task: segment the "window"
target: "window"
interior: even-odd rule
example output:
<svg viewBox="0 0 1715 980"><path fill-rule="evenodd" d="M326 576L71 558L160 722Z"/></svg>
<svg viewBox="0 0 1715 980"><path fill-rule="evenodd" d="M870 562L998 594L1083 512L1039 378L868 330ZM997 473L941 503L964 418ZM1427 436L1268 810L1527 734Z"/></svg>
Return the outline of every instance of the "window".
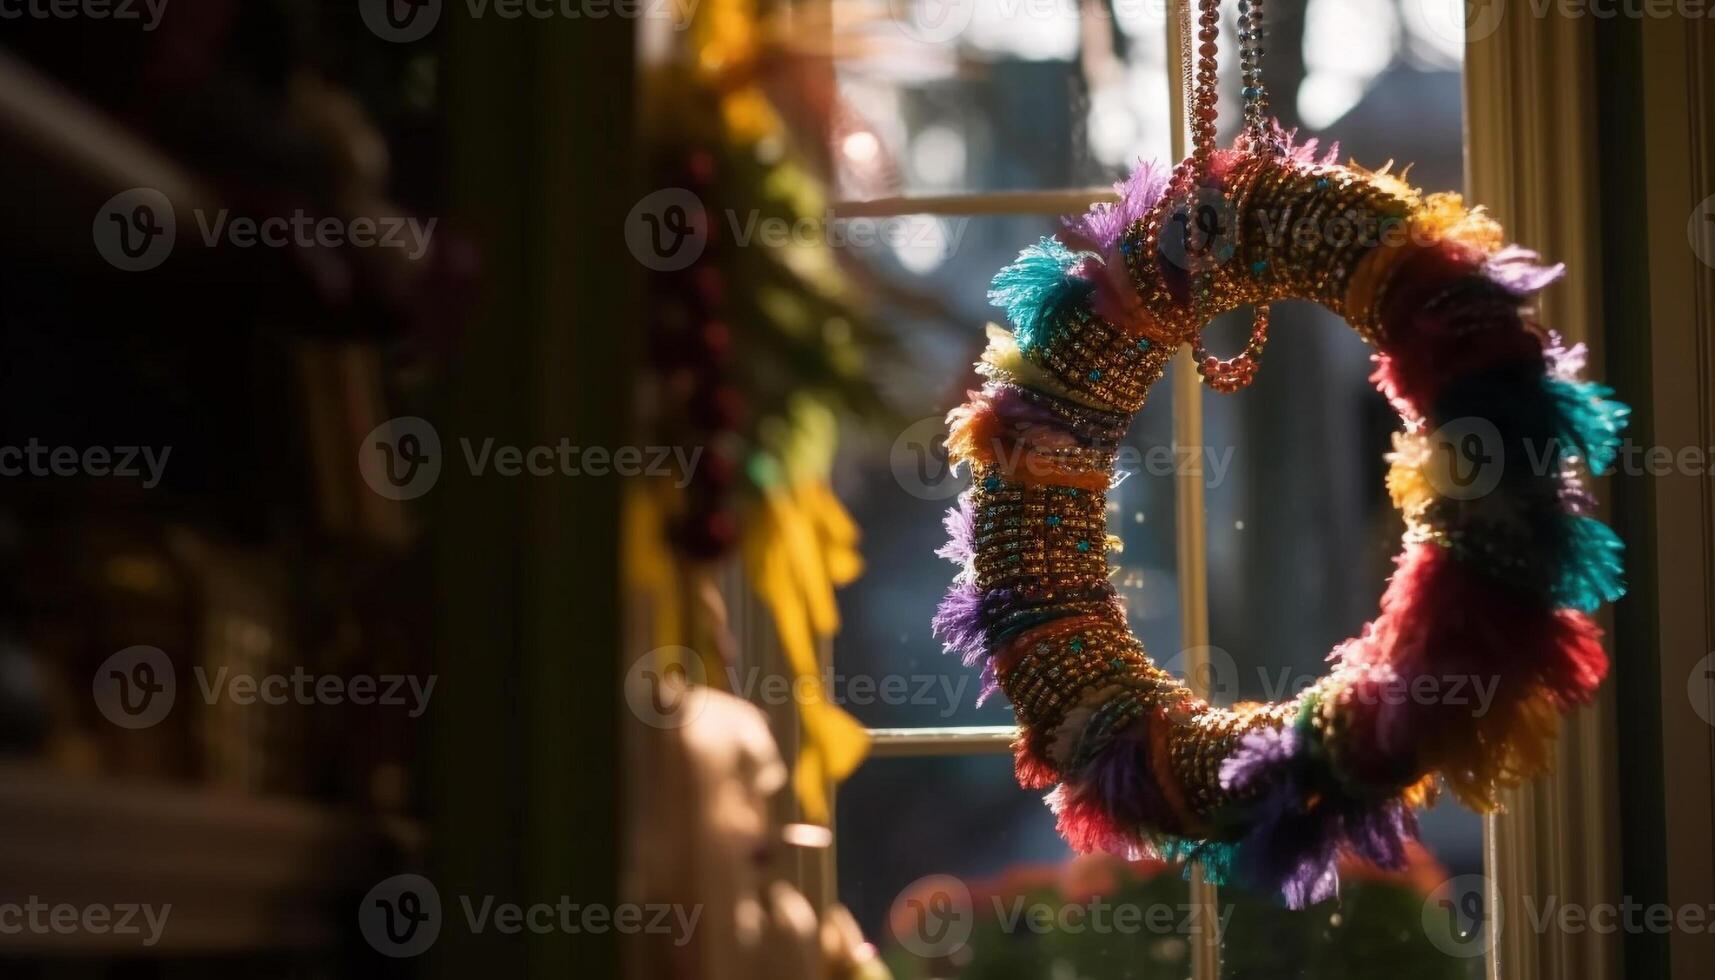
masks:
<svg viewBox="0 0 1715 980"><path fill-rule="evenodd" d="M1464 938L1482 914L1485 832L1480 818L1447 802L1423 816L1424 855L1406 876L1348 875L1340 902L1297 913L1163 869L1072 858L1037 794L1018 789L1010 770L1011 714L1001 695L978 708L976 671L942 654L927 625L951 572L932 556L943 510L961 488L937 455L941 418L973 383L970 365L981 349L988 279L1020 249L1096 199L1138 158L1171 162L1184 154L1176 1L848 0L834 6L832 80L841 102L829 140L841 216L873 233L858 253L914 367L891 382L920 417L892 439L853 436L843 451L837 487L864 529L868 574L841 597L845 626L832 651L835 695L875 736L870 760L838 793L836 853L820 871L885 951L898 976L1301 977L1356 975L1406 957L1427 977L1482 977L1485 948ZM1258 384L1234 398L1205 393L1185 357L1156 388L1128 438L1139 464L1110 495L1110 531L1125 541L1117 580L1146 649L1220 700L1280 698L1322 672L1325 652L1372 616L1399 534L1384 494L1381 457L1395 419L1366 381L1368 349L1332 313L1295 303L1280 310ZM1269 79L1274 114L1304 137L1339 140L1343 156L1367 165L1414 162L1413 182L1435 191L1463 186L1460 3L1315 1L1270 6ZM976 939L943 960L906 947L888 926L889 911L948 879L964 890ZM1167 912L1133 928L1090 921L1092 894ZM1039 929L1012 917L1024 907L1079 905L1085 926ZM1223 68L1222 140L1233 128L1236 71ZM1244 327L1217 322L1210 346L1236 349ZM1438 945L1424 916L1447 916ZM1223 33L1223 66L1232 47L1230 21Z"/></svg>

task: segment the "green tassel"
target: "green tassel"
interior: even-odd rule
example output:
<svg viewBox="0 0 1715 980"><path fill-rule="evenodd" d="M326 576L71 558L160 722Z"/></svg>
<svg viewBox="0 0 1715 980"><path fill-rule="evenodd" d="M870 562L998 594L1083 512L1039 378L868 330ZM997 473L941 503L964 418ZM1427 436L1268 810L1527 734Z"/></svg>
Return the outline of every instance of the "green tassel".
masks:
<svg viewBox="0 0 1715 980"><path fill-rule="evenodd" d="M1614 393L1612 389L1594 382L1569 380L1550 376L1545 379L1545 387L1560 417L1557 436L1584 457L1592 475L1601 476L1612 466L1621 443L1621 433L1627 425L1630 407L1611 398Z"/></svg>
<svg viewBox="0 0 1715 980"><path fill-rule="evenodd" d="M1203 841L1181 838L1165 838L1157 842L1156 849L1161 858L1169 862L1185 862L1184 874L1188 881L1192 871L1192 862L1202 864L1205 880L1217 886L1230 884L1238 842Z"/></svg>
<svg viewBox="0 0 1715 980"><path fill-rule="evenodd" d="M1013 326L1019 348L1027 353L1050 341L1054 320L1073 304L1087 299L1093 291L1094 283L1069 273L1079 258L1056 239L1044 236L1038 244L1026 247L1015 261L995 275L987 296L990 303L1003 309Z"/></svg>
<svg viewBox="0 0 1715 980"><path fill-rule="evenodd" d="M1590 613L1606 602L1613 602L1625 594L1623 553L1624 545L1614 531L1598 519L1586 516L1568 515L1560 521L1563 538L1561 544L1558 577L1553 586L1553 598L1556 605Z"/></svg>

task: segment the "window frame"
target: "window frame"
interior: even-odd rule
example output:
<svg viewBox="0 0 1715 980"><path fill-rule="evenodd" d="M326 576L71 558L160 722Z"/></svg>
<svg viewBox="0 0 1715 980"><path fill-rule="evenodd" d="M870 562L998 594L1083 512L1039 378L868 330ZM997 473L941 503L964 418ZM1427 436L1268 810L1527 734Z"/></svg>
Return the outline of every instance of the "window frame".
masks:
<svg viewBox="0 0 1715 980"><path fill-rule="evenodd" d="M1567 91L1589 94L1596 74L1590 22L1551 17L1503 17L1493 35L1466 42L1463 66L1468 196L1493 210L1518 240L1589 272L1543 297L1544 318L1568 337L1602 351L1600 249L1596 186L1596 119L1592 113L1554 113ZM1616 935L1531 933L1522 896L1552 894L1589 906L1616 893L1618 857L1614 854L1615 720L1611 685L1596 705L1570 717L1557 752L1558 772L1508 795L1506 813L1489 816L1484 825L1485 872L1505 914L1500 940L1486 959L1490 979L1526 977L1603 978L1619 976L1620 940ZM1204 479L1199 467L1176 470L1176 547L1182 646L1187 652L1187 678L1204 679L1208 642L1207 537ZM1115 197L1108 189L1051 189L838 201L832 207L836 217L1063 215ZM1015 730L1011 725L871 729L871 759L1009 754ZM1173 76L1172 155L1183 159L1191 146L1186 109L1192 98L1191 0L1167 0L1167 69ZM1188 350L1173 360L1172 425L1176 445L1202 444L1203 388ZM800 854L796 880L820 907L837 901L836 827L830 845ZM1192 980L1219 980L1218 938L1211 932L1193 946ZM1192 900L1213 917L1219 895L1198 871L1192 880ZM776 729L796 738L796 718L778 717ZM821 652L831 665L831 642ZM832 0L805 0L820 7ZM832 26L831 9L821 21Z"/></svg>

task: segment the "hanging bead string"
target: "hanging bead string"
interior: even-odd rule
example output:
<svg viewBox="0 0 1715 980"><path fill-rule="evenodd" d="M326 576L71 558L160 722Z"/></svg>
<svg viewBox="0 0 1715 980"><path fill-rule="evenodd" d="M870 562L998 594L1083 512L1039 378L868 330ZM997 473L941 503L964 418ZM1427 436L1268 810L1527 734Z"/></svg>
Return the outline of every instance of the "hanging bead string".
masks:
<svg viewBox="0 0 1715 980"><path fill-rule="evenodd" d="M1240 0L1239 15L1239 49L1243 84L1243 114L1246 132L1253 144L1260 144L1267 134L1267 99L1262 74L1263 0Z"/></svg>
<svg viewBox="0 0 1715 980"><path fill-rule="evenodd" d="M1199 0L1199 41L1192 120L1193 151L1191 159L1174 174L1175 191L1188 203L1188 220L1195 221L1197 187L1207 184L1215 148L1215 125L1218 113L1217 65L1220 0ZM1193 285L1192 316L1201 327L1193 340L1193 353L1200 376L1214 390L1230 394L1253 382L1270 323L1269 305L1259 303L1254 310L1252 328L1245 347L1234 357L1223 359L1211 354L1203 342L1201 330L1212 316L1206 309L1210 265L1218 261L1211 246L1195 256L1187 249L1187 262ZM1251 152L1262 152L1267 136L1266 97L1261 73L1263 0L1240 0L1239 36L1245 139Z"/></svg>

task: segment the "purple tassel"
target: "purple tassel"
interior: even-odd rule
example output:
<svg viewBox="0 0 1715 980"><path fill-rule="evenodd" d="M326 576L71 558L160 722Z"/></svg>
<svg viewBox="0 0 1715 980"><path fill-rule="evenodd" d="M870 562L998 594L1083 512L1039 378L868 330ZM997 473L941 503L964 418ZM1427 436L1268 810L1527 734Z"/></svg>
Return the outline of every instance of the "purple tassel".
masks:
<svg viewBox="0 0 1715 980"><path fill-rule="evenodd" d="M1562 263L1551 266L1539 265L1539 253L1514 245L1509 245L1490 257L1483 266L1484 276L1516 297L1521 297L1538 292L1563 276L1566 266Z"/></svg>
<svg viewBox="0 0 1715 980"><path fill-rule="evenodd" d="M1586 366L1588 358L1588 348L1582 342L1567 346L1558 332L1550 330L1548 334L1548 341L1543 350L1549 373L1562 380L1573 381L1579 380Z"/></svg>
<svg viewBox="0 0 1715 980"><path fill-rule="evenodd" d="M1147 734L1148 724L1138 723L1113 739L1078 777L1078 783L1096 795L1119 826L1128 828L1172 826L1175 822L1172 809L1153 777L1153 764Z"/></svg>
<svg viewBox="0 0 1715 980"><path fill-rule="evenodd" d="M1268 130L1263 139L1264 147L1274 155L1283 156L1296 163L1318 166L1330 166L1336 164L1339 153L1339 142L1332 142L1319 161L1316 156L1320 143L1319 139L1311 138L1302 143L1296 143L1298 129L1286 130L1276 122Z"/></svg>
<svg viewBox="0 0 1715 980"><path fill-rule="evenodd" d="M1301 909L1338 895L1337 861L1342 849L1382 868L1399 869L1405 867L1407 842L1416 836L1416 821L1402 801L1394 797L1370 803L1324 795L1312 810L1303 809L1303 801L1311 796L1303 782L1303 768L1295 764L1302 740L1295 728L1263 728L1247 734L1234 754L1222 763L1220 776L1223 787L1234 793L1260 789L1263 795L1255 805L1251 828L1234 853L1233 877L1258 890L1279 891L1289 908Z"/></svg>
<svg viewBox="0 0 1715 980"><path fill-rule="evenodd" d="M1153 162L1141 161L1128 178L1113 185L1120 198L1118 202L1097 204L1084 214L1064 220L1066 232L1062 237L1073 250L1093 251L1105 256L1114 248L1127 227L1147 214L1165 191L1169 175L1166 169Z"/></svg>
<svg viewBox="0 0 1715 980"><path fill-rule="evenodd" d="M957 580L969 580L975 555L974 513L973 506L968 494L961 494L958 503L946 512L942 522L950 540L934 553L962 567Z"/></svg>
<svg viewBox="0 0 1715 980"><path fill-rule="evenodd" d="M1174 810L1154 780L1147 723L1136 724L1117 736L1080 772L1070 776L1047 797L1048 804L1059 819L1059 829L1077 851L1105 851L1133 859L1146 853L1145 841L1156 832L1177 830L1178 822Z"/></svg>
<svg viewBox="0 0 1715 980"><path fill-rule="evenodd" d="M965 666L972 666L987 654L985 629L983 623L984 596L971 581L956 581L940 604L932 621L933 635L940 639L947 651L959 653Z"/></svg>
<svg viewBox="0 0 1715 980"><path fill-rule="evenodd" d="M991 383L985 388L985 393L997 416L1011 431L1025 435L1046 430L1058 433L1068 433L1084 446L1113 448L1123 439L1130 422L1129 416L1115 416L1110 420L1102 418L1098 412L1080 416L1076 422L1055 411L1039 394L1034 396L1019 386L1001 383Z"/></svg>
<svg viewBox="0 0 1715 980"><path fill-rule="evenodd" d="M1000 687L993 657L983 661L979 679L979 692L976 702L976 707L982 707L994 694L999 693Z"/></svg>

